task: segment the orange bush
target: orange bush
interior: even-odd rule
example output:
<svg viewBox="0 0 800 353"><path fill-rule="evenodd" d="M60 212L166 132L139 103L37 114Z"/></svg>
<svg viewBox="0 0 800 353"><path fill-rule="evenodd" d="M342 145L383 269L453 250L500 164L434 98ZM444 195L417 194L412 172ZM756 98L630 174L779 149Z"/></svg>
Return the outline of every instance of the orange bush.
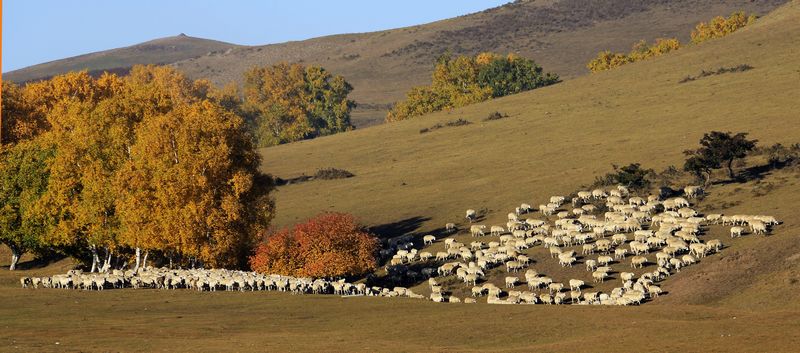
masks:
<svg viewBox="0 0 800 353"><path fill-rule="evenodd" d="M375 269L376 263L375 255L378 245L377 239L362 228L352 215L341 213L324 213L292 227L283 229L269 236L256 250L250 261L251 268L257 272L310 277L333 277L359 275Z"/></svg>

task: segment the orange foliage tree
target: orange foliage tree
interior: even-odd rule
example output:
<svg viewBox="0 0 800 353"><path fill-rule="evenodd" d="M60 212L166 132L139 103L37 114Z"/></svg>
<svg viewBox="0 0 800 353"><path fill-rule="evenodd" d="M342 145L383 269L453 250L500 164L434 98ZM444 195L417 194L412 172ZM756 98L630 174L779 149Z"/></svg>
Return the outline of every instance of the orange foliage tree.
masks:
<svg viewBox="0 0 800 353"><path fill-rule="evenodd" d="M250 259L251 269L259 272L298 276L321 277L333 277L361 275L374 269L376 265L376 251L378 247L377 239L361 227L352 215L341 213L323 213L291 228L285 228L267 237Z"/></svg>

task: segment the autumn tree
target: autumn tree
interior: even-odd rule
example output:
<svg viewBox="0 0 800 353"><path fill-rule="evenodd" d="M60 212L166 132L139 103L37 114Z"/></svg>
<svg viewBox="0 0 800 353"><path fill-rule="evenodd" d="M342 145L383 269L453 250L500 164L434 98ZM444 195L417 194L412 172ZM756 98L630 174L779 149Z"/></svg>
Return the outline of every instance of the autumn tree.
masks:
<svg viewBox="0 0 800 353"><path fill-rule="evenodd" d="M742 11L735 12L728 17L717 16L708 22L702 22L697 25L691 34L692 43L698 44L708 40L725 36L753 23L757 20L757 16L753 14L747 15Z"/></svg>
<svg viewBox="0 0 800 353"><path fill-rule="evenodd" d="M12 82L4 81L2 84L2 109L0 123L0 146L14 144L21 141L31 139L49 128L42 106L42 101L43 97L37 95L35 89L25 89L28 87L20 87Z"/></svg>
<svg viewBox="0 0 800 353"><path fill-rule="evenodd" d="M376 264L377 239L360 226L351 215L339 213L325 213L289 228L285 228L267 237L250 259L250 264L253 271L299 276L326 277L357 276L373 270Z"/></svg>
<svg viewBox="0 0 800 353"><path fill-rule="evenodd" d="M490 53L482 53L474 57L468 56L453 57L447 54L438 57L430 85L412 88L406 95L405 100L396 103L387 115L386 122L398 121L425 114L446 109L452 109L498 97L516 93L549 85L559 81L558 75L546 73L531 60L510 54L506 56Z"/></svg>
<svg viewBox="0 0 800 353"><path fill-rule="evenodd" d="M84 71L57 76L37 87L46 101L51 102L47 117L51 129L42 135L43 142L55 146L55 154L50 163L50 176L47 189L38 203L38 208L50 225L46 239L49 244L63 247L88 248L92 255L92 266L95 270L99 264L98 249L106 249L106 268L116 244L115 238L119 224L113 205L115 198L110 182L116 169L124 159L124 150L121 146L124 135L119 126L126 117L113 114L114 106L110 99L120 88L121 82L115 75L105 75L95 80Z"/></svg>
<svg viewBox="0 0 800 353"><path fill-rule="evenodd" d="M9 269L14 270L21 255L27 252L37 252L45 247L42 241L46 228L41 220L33 210L34 206L46 189L49 177L48 161L53 157L54 150L49 147L42 146L35 141L23 141L0 152L0 242L11 248L12 256Z"/></svg>
<svg viewBox="0 0 800 353"><path fill-rule="evenodd" d="M244 73L244 102L251 118L250 123L259 146L268 146L337 133L353 129L350 119L350 112L355 106L355 102L346 98L353 88L342 76L332 74L320 67L281 63L270 67L255 67Z"/></svg>
<svg viewBox="0 0 800 353"><path fill-rule="evenodd" d="M711 172L715 169L726 167L728 175L731 179L735 178L733 167L733 162L737 159L746 157L747 153L753 150L756 146L757 140L747 140L748 133L738 133L733 135L729 132L710 131L710 133L706 133L700 141L701 148L693 150L687 150L684 152L688 157L684 166L684 170L691 172L697 176L703 178L706 184L710 181Z"/></svg>
<svg viewBox="0 0 800 353"><path fill-rule="evenodd" d="M160 98L165 105L146 114L136 128L136 139L130 147L130 157L122 167L116 182L120 197L117 203L122 219L122 237L126 243L133 247L157 250L169 258L180 258L215 267L245 267L259 231L267 226L272 216L273 203L269 195L272 185L271 179L259 171L260 159L246 131L243 119L220 104L201 82L191 82L172 69L158 68L148 72L133 72L127 81L133 93L129 94L145 103Z"/></svg>

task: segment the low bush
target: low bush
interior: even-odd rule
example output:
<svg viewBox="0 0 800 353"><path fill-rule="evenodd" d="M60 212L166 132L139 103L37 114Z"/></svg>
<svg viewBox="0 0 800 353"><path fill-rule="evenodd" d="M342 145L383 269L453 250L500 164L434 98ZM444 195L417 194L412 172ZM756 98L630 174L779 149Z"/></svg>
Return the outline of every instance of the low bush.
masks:
<svg viewBox="0 0 800 353"><path fill-rule="evenodd" d="M282 229L266 237L265 241L259 245L249 262L252 269L260 273L329 278L347 276L357 276L372 271L377 265L376 254L378 247L378 240L357 223L352 215L341 213L324 213L292 227Z"/></svg>
<svg viewBox="0 0 800 353"><path fill-rule="evenodd" d="M325 169L320 169L314 174L314 178L326 180L339 179L349 178L355 176L354 174L349 171L343 169L333 168L323 168Z"/></svg>

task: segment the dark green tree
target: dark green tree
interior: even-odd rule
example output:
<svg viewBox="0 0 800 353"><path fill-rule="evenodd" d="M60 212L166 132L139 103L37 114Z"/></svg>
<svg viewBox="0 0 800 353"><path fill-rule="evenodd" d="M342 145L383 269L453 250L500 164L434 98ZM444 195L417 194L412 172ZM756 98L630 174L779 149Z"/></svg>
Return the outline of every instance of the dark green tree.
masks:
<svg viewBox="0 0 800 353"><path fill-rule="evenodd" d="M733 170L733 162L737 159L743 158L756 147L757 140L747 140L748 133L741 133L733 134L729 132L712 131L705 134L700 141L701 148L683 151L687 158L684 166L684 170L691 172L699 177L705 176L705 182L709 183L711 172L715 169L726 167L728 174L731 179L735 178L735 174Z"/></svg>
<svg viewBox="0 0 800 353"><path fill-rule="evenodd" d="M35 204L47 188L49 173L48 161L54 156L54 149L41 147L34 141L22 141L10 148L5 149L0 156L0 242L8 246L12 252L12 257L9 269L14 270L20 257L26 252L38 252L42 250L43 238L46 228L41 219L33 210Z"/></svg>

